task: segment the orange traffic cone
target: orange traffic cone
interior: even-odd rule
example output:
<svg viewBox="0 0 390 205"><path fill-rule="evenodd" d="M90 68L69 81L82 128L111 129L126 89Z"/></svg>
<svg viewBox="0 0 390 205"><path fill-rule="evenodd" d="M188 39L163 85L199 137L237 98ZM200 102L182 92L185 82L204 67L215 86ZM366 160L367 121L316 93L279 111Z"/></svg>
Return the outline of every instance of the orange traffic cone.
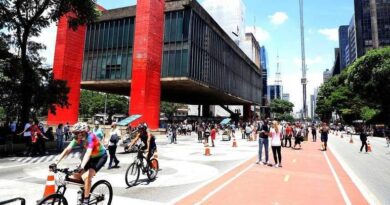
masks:
<svg viewBox="0 0 390 205"><path fill-rule="evenodd" d="M205 154L204 155L206 156L210 156L211 155L209 146L206 144L205 147Z"/></svg>
<svg viewBox="0 0 390 205"><path fill-rule="evenodd" d="M340 137L343 138L343 137L342 133Z"/></svg>
<svg viewBox="0 0 390 205"><path fill-rule="evenodd" d="M232 148L233 147L237 147L237 143L235 138L233 138Z"/></svg>
<svg viewBox="0 0 390 205"><path fill-rule="evenodd" d="M55 184L54 173L51 171L49 171L49 172L46 183L44 192L43 197L45 197L51 194L54 194L55 192Z"/></svg>
<svg viewBox="0 0 390 205"><path fill-rule="evenodd" d="M336 132L336 136L338 136L338 132Z"/></svg>
<svg viewBox="0 0 390 205"><path fill-rule="evenodd" d="M367 144L367 148L368 152L372 152L372 148L370 142L368 140Z"/></svg>
<svg viewBox="0 0 390 205"><path fill-rule="evenodd" d="M354 142L352 137L351 136L349 143L353 144Z"/></svg>

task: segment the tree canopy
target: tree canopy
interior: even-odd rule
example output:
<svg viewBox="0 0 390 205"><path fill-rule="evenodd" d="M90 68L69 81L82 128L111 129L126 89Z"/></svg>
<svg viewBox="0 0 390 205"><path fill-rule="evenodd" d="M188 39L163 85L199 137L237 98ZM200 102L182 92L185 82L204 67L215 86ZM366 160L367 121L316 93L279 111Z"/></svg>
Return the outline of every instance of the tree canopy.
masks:
<svg viewBox="0 0 390 205"><path fill-rule="evenodd" d="M81 116L85 118L89 118L99 113L104 113L105 102L106 98L106 94L98 92L83 90L81 92L79 112ZM110 94L107 94L107 102L106 113L110 116L114 114L127 114L129 106L129 101L127 97Z"/></svg>
<svg viewBox="0 0 390 205"><path fill-rule="evenodd" d="M45 45L33 41L31 37L38 37L41 33L42 29L46 28L53 22L57 22L61 16L72 12L72 15L66 15L69 21L69 25L75 30L78 26L95 20L99 13L95 8L95 4L93 0L76 1L72 0L2 0L0 3L0 43L2 55L0 55L0 64L1 70L0 76L2 96L2 105L9 116L19 115L21 121L24 122L41 109L48 109L54 113L55 109L54 104L64 107L69 105L67 97L69 90L66 86L66 82L54 79L51 69L42 64L42 58L39 54L40 49L45 49ZM17 55L12 53L10 49L18 51Z"/></svg>
<svg viewBox="0 0 390 205"><path fill-rule="evenodd" d="M271 113L274 114L275 119L289 121L293 121L293 116L292 118L291 113L293 110L294 104L288 101L279 99L275 99L271 101L270 105Z"/></svg>
<svg viewBox="0 0 390 205"><path fill-rule="evenodd" d="M317 105L316 112L322 120L329 121L333 112L340 116L341 120L347 123L352 123L353 121L362 119L366 121L379 122L385 122L389 123L389 103L390 87L389 83L390 75L390 47L370 51L347 68L340 74L332 77L329 81L323 84L320 88L317 99Z"/></svg>

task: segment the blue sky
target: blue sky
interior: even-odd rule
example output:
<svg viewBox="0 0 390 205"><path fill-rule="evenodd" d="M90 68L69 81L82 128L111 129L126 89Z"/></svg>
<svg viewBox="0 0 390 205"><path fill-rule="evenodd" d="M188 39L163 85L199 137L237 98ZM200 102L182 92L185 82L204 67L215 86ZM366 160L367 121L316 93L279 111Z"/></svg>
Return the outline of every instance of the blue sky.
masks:
<svg viewBox="0 0 390 205"><path fill-rule="evenodd" d="M277 60L277 51L279 52L280 64L284 89L285 92L290 93L291 100L295 105L294 111L299 110L302 106L302 89L300 84L301 72L300 60L301 56L300 43L299 16L299 0L242 0L245 5L246 10L245 25L254 27L254 18L256 18L256 27L257 37L261 45L265 45L268 52L270 72L269 82L273 84ZM312 94L315 87L318 87L322 82L322 72L326 69L332 67L334 60L334 48L338 47L337 29L340 25L344 25L348 24L353 14L353 0L305 0L304 5L305 36L306 38L306 55L308 67L307 75L308 77L308 94ZM41 37L45 42L53 42L53 45L47 45L49 49L45 52L50 65L54 56L55 27L53 26L49 31L45 31ZM136 4L136 0L98 0L97 3L108 9L122 7ZM227 4L231 0L225 0ZM205 0L199 0L201 3ZM54 39L50 41L48 39Z"/></svg>

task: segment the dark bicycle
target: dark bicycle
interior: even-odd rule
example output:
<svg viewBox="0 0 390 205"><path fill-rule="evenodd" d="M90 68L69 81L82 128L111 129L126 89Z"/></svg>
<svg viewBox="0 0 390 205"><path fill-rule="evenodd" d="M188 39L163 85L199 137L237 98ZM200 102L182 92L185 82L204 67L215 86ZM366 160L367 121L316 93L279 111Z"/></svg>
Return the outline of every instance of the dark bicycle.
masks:
<svg viewBox="0 0 390 205"><path fill-rule="evenodd" d="M144 151L142 150L140 145L139 145L137 146L136 147L137 151L137 155L133 163L129 165L129 166L126 172L125 178L126 184L130 187L135 186L138 182L141 171L144 175L146 173L147 176L150 181L154 181L157 176L159 168L159 164L157 159L153 158L152 158L148 163L146 158L144 155Z"/></svg>
<svg viewBox="0 0 390 205"><path fill-rule="evenodd" d="M80 190L78 192L77 205L81 205L84 197L84 182L81 180L77 180L70 178L71 175L78 172L78 170L69 170L68 168L60 169L55 168L51 170L57 174L56 181L58 187L56 193L49 195L41 200L36 204L41 205L67 205L68 203L64 195L67 189L67 184L72 184L80 187ZM89 205L110 205L112 201L113 195L113 190L111 185L108 181L104 180L99 180L91 186L90 196L90 200ZM58 173L63 173L59 175Z"/></svg>

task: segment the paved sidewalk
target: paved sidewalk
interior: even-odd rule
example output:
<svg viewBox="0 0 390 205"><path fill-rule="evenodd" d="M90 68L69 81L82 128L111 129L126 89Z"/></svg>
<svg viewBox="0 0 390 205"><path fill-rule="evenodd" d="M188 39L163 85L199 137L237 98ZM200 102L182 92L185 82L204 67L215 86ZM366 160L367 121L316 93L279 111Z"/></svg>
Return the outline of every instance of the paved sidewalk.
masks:
<svg viewBox="0 0 390 205"><path fill-rule="evenodd" d="M282 156L283 168L275 168L267 166L254 164L257 158L253 158L226 174L181 200L176 204L290 204L294 205L315 204L333 205L340 204L357 204L362 205L368 203L347 174L342 168L330 151L324 152L320 151L320 142L304 142L302 150L293 150L289 148L282 149ZM270 158L273 163L272 153L270 151Z"/></svg>

